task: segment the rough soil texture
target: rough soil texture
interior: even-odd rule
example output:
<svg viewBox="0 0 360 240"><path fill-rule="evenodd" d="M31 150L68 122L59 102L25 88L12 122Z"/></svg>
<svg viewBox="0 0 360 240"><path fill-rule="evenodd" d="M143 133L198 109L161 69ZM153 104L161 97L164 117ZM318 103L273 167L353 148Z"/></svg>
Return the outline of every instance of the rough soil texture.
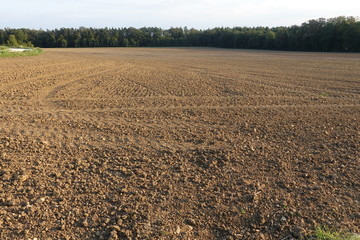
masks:
<svg viewBox="0 0 360 240"><path fill-rule="evenodd" d="M359 125L360 115L360 54L305 53L206 49L149 48L131 49L49 49L42 56L0 59L0 239L296 239L306 235L316 226L326 226L355 233L360 233Z"/></svg>

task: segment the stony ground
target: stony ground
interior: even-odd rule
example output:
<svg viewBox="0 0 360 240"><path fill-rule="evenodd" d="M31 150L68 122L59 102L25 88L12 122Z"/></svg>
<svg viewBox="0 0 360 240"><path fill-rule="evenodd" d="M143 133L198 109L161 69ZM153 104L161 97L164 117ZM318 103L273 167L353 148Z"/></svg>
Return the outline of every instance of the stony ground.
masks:
<svg viewBox="0 0 360 240"><path fill-rule="evenodd" d="M360 166L359 161L360 137L360 54L303 53L207 49L161 49L130 49L48 49L40 57L0 58L0 239L296 239L310 234L315 226L326 226L355 233L360 233Z"/></svg>

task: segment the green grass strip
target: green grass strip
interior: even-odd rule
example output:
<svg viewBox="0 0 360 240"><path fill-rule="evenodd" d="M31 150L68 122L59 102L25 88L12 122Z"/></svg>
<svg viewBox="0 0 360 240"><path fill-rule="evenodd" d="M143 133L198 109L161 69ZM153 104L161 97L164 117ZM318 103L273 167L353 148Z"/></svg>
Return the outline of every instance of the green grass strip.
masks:
<svg viewBox="0 0 360 240"><path fill-rule="evenodd" d="M314 235L309 239L320 240L360 240L360 235L355 235L336 231L322 228L316 228Z"/></svg>
<svg viewBox="0 0 360 240"><path fill-rule="evenodd" d="M38 48L32 48L28 50L21 52L11 52L8 47L0 46L0 57L13 57L30 56L35 56L40 54L43 53L42 49Z"/></svg>

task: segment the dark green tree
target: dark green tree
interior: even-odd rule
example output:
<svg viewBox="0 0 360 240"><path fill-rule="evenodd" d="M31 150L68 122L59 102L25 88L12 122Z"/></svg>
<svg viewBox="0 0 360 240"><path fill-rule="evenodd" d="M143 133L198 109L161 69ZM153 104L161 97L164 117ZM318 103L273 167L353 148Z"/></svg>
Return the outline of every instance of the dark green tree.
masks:
<svg viewBox="0 0 360 240"><path fill-rule="evenodd" d="M255 27L251 28L245 27L223 28L217 28L202 30L191 29L178 27L172 27L166 30L154 27L145 27L138 29L132 27L126 28L91 28L81 27L77 29L71 28L65 28L49 30L11 29L10 28L0 29L0 44L16 46L21 45L27 46L52 47L141 47L152 46L156 47L167 46L196 46L230 48L269 49L305 51L335 51L360 52L360 23L358 18L341 16L334 18L326 19L322 18L310 20L299 26L266 28L267 27Z"/></svg>

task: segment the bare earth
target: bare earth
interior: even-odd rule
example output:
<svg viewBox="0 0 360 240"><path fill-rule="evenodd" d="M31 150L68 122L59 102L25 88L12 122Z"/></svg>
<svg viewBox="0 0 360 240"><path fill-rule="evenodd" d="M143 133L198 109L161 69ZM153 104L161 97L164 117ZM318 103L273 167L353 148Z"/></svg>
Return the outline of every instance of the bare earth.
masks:
<svg viewBox="0 0 360 240"><path fill-rule="evenodd" d="M300 53L284 52L229 50L199 48L125 49L47 49L45 54L36 57L0 58L0 239L265 239L295 239L310 233L315 226L326 226L355 233L360 233L360 160L360 54Z"/></svg>

